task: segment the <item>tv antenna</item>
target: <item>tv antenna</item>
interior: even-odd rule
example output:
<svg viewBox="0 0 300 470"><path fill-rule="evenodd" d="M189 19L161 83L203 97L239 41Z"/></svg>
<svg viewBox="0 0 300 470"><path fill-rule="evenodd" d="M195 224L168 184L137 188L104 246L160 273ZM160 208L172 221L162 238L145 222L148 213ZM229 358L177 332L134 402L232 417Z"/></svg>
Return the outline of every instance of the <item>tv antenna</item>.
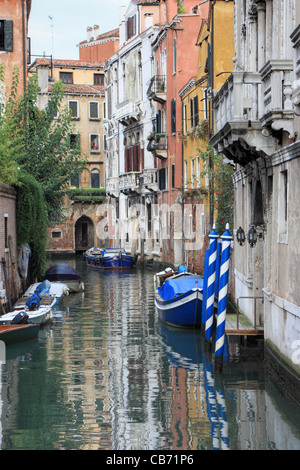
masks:
<svg viewBox="0 0 300 470"><path fill-rule="evenodd" d="M48 17L50 19L52 32L52 58L54 55L54 44L53 29L53 16L52 18L49 14Z"/></svg>

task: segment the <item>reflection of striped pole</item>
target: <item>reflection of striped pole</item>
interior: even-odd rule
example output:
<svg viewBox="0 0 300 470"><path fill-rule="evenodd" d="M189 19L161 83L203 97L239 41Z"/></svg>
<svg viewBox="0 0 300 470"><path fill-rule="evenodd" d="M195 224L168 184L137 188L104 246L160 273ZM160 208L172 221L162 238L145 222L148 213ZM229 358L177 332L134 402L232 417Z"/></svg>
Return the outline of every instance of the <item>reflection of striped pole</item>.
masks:
<svg viewBox="0 0 300 470"><path fill-rule="evenodd" d="M209 253L209 249L207 249L205 254L204 269L203 288L202 310L202 327L201 325L202 331L204 331L206 319L206 308L207 288L208 268Z"/></svg>
<svg viewBox="0 0 300 470"><path fill-rule="evenodd" d="M210 240L209 256L208 269L207 294L206 305L206 317L205 332L206 340L208 341L212 338L213 316L214 311L215 291L216 264L217 247L217 243L218 235L215 230L215 226L214 224L213 229L209 236Z"/></svg>
<svg viewBox="0 0 300 470"><path fill-rule="evenodd" d="M230 246L232 237L229 231L229 223L226 226L226 232L222 236L222 252L221 259L220 278L219 289L218 304L217 327L216 336L215 355L216 365L222 364L222 359L224 346L225 332L226 305L227 301L228 282L229 268Z"/></svg>

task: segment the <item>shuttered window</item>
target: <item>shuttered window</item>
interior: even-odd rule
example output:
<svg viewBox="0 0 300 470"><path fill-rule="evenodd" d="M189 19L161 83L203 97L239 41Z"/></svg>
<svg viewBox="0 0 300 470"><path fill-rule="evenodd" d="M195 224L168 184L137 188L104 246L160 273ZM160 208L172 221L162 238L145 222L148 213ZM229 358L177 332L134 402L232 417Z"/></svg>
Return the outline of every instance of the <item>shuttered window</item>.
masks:
<svg viewBox="0 0 300 470"><path fill-rule="evenodd" d="M13 51L13 21L9 20L0 20L0 51L4 51L11 52Z"/></svg>
<svg viewBox="0 0 300 470"><path fill-rule="evenodd" d="M176 131L176 100L172 100L171 103L171 131L173 135Z"/></svg>

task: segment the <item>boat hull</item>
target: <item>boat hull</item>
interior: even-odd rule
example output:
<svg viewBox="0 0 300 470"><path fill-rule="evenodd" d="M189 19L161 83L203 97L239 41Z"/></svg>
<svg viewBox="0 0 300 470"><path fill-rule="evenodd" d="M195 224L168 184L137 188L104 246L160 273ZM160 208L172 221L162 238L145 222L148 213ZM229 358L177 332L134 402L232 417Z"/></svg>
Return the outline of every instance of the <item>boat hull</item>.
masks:
<svg viewBox="0 0 300 470"><path fill-rule="evenodd" d="M17 343L31 340L37 337L39 330L40 326L37 324L26 324L22 325L0 325L0 341L3 341L7 345L13 344Z"/></svg>
<svg viewBox="0 0 300 470"><path fill-rule="evenodd" d="M26 312L29 318L28 317L28 322L33 323L31 324L43 325L47 323L51 320L52 316L52 309L47 307L48 308L40 308L37 310L32 311L26 310ZM15 311L5 314L0 317L0 325L9 325L20 311L19 310L15 310Z"/></svg>
<svg viewBox="0 0 300 470"><path fill-rule="evenodd" d="M202 289L194 289L181 295L169 300L163 300L156 291L155 296L155 304L158 316L161 321L171 326L189 328L197 328L201 327L202 307L202 302L203 296Z"/></svg>
<svg viewBox="0 0 300 470"><path fill-rule="evenodd" d="M85 252L85 258L87 266L102 269L108 269L112 270L115 269L119 270L132 268L134 264L134 257L130 256L125 253L115 253L110 255L108 251L103 255L99 254L95 255L92 251Z"/></svg>

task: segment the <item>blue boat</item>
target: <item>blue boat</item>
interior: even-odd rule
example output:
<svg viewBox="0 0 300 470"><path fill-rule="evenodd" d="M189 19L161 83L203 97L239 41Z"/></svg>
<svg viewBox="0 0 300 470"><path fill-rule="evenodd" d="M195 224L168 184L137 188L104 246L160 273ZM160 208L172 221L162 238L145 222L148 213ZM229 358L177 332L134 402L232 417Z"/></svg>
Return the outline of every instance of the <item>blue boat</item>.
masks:
<svg viewBox="0 0 300 470"><path fill-rule="evenodd" d="M127 254L123 248L109 248L101 249L93 247L84 253L84 259L86 260L87 266L105 269L127 269L132 268L136 261L136 257Z"/></svg>
<svg viewBox="0 0 300 470"><path fill-rule="evenodd" d="M199 328L201 325L203 292L203 278L195 274L185 272L177 274L170 272L162 272L155 275L155 281L156 285L155 296L155 304L159 319L166 324L178 327L190 327Z"/></svg>

